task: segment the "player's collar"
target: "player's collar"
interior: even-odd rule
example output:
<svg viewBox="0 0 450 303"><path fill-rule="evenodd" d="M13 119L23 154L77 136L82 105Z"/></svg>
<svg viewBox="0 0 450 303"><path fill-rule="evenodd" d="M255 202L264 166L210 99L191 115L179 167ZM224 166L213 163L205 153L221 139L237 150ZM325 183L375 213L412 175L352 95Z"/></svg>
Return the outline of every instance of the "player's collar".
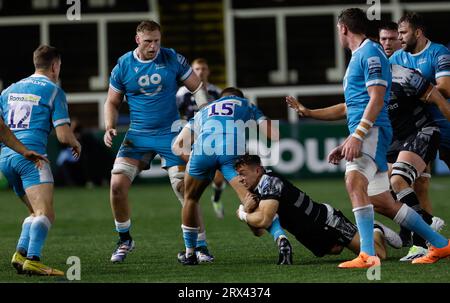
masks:
<svg viewBox="0 0 450 303"><path fill-rule="evenodd" d="M33 74L29 77L35 77L33 78L39 77L44 78L50 81L51 81L46 75L38 74L34 73L36 74Z"/></svg>
<svg viewBox="0 0 450 303"><path fill-rule="evenodd" d="M411 54L411 56L418 56L420 55L430 47L431 43L431 42L429 39L425 47L419 52L415 54Z"/></svg>
<svg viewBox="0 0 450 303"><path fill-rule="evenodd" d="M133 52L133 56L138 62L143 63L150 63L154 61L158 56L160 52L160 48L158 51L155 57L154 58L154 59L147 60L143 60L138 57L137 53L137 49L136 48Z"/></svg>
<svg viewBox="0 0 450 303"><path fill-rule="evenodd" d="M261 177L257 185L254 190L255 191L257 191L260 186L262 186L262 184L267 177L266 172L264 172L264 173Z"/></svg>
<svg viewBox="0 0 450 303"><path fill-rule="evenodd" d="M365 38L362 42L358 48L353 51L352 50L352 54L356 53L356 52L367 44L370 40L371 39Z"/></svg>
<svg viewBox="0 0 450 303"><path fill-rule="evenodd" d="M256 187L255 188L255 189L260 187L266 178L269 176L266 174L271 172L271 170L265 169L264 168L264 172L259 181Z"/></svg>

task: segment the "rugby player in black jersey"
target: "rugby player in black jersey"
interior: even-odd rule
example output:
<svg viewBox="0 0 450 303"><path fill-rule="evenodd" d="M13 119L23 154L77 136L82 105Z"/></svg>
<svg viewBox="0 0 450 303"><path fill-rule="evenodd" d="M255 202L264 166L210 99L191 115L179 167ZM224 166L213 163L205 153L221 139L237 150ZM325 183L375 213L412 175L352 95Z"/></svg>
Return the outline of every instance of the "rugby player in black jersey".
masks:
<svg viewBox="0 0 450 303"><path fill-rule="evenodd" d="M238 173L241 183L253 194L247 193L246 202L250 204L254 200L259 205L252 213L246 213L241 205L237 212L238 217L252 227L262 229L267 228L278 215L282 227L295 236L297 240L315 255L321 257L327 254L340 254L345 246L356 254L360 253L360 242L357 227L338 210L328 204L315 202L306 194L280 175L270 171L265 170L258 155L243 155L235 163L235 168ZM374 226L374 234L376 253L383 260L386 256L386 249L385 242L396 248L401 248L401 238L393 231L387 227L377 222ZM264 233L254 233L259 236Z"/></svg>

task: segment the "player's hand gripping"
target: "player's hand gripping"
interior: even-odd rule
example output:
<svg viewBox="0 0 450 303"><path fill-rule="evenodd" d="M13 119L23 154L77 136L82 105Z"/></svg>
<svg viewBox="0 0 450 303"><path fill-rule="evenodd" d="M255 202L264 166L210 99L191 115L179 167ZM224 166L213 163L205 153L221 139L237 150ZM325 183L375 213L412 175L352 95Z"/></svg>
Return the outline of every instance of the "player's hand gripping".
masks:
<svg viewBox="0 0 450 303"><path fill-rule="evenodd" d="M245 197L243 202L244 210L245 212L250 213L254 211L257 207L259 202L257 197L255 194L248 192Z"/></svg>
<svg viewBox="0 0 450 303"><path fill-rule="evenodd" d="M356 158L360 157L361 153L362 143L363 142L352 136L350 136L343 145L341 154L343 158L348 161L352 161Z"/></svg>
<svg viewBox="0 0 450 303"><path fill-rule="evenodd" d="M112 146L112 142L114 137L117 136L117 132L116 129L109 129L105 131L104 138L104 143L107 147L111 147Z"/></svg>
<svg viewBox="0 0 450 303"><path fill-rule="evenodd" d="M328 162L334 165L338 165L339 163L343 158L342 153L342 149L343 145L340 145L336 147L329 153L328 158Z"/></svg>
<svg viewBox="0 0 450 303"><path fill-rule="evenodd" d="M294 109L300 117L306 117L310 116L310 110L302 105L295 97L291 96L287 96L286 98L286 102L290 108Z"/></svg>

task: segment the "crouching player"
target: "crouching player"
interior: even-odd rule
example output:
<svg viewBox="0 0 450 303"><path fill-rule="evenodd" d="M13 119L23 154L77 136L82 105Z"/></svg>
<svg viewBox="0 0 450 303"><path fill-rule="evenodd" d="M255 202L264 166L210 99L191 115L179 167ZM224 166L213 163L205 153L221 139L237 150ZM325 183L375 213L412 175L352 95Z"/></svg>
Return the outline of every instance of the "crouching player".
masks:
<svg viewBox="0 0 450 303"><path fill-rule="evenodd" d="M244 98L243 93L237 88L229 87L222 91L221 98L210 103L195 116L191 128L185 127L179 135L173 145L174 152L188 163L185 178L185 203L182 214L182 228L186 251L178 254L178 260L184 265L195 265L200 261L195 255L195 248L199 229L202 225L201 219L192 212L198 211L200 197L207 186L215 175L216 170L220 170L228 182L235 191L242 202L248 192L244 186L238 181L237 174L233 166L234 161L241 155L245 153L244 147L239 144L245 141L245 131L239 127L228 127L235 122L240 121L245 123L251 120L257 121L263 116L257 108ZM274 220L267 228L278 245L280 253L279 264L291 264L291 246L278 220ZM277 134L271 129L263 129L265 134L274 139ZM250 210L257 206L252 200L246 206L246 210ZM192 153L190 148L194 142Z"/></svg>
<svg viewBox="0 0 450 303"><path fill-rule="evenodd" d="M246 200L258 200L260 205L251 213L246 213L241 205L236 214L240 219L255 228L265 228L270 225L273 220L278 217L282 227L294 235L298 241L319 258L327 254L340 254L345 246L356 254L360 253L360 237L357 227L338 210L327 204L315 202L305 193L278 174L265 170L258 155L243 155L235 163L235 168L239 175L240 181L252 194L247 195ZM380 223L374 223L374 236L375 248L377 256L382 259L386 258L386 242L394 248L400 248L403 244L398 234Z"/></svg>

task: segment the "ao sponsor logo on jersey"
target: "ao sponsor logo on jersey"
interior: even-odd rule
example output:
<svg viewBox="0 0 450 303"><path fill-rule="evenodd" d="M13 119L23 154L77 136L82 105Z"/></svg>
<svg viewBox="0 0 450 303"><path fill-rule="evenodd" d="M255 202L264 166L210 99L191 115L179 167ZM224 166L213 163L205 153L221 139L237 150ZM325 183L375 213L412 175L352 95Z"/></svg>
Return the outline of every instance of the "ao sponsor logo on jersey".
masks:
<svg viewBox="0 0 450 303"><path fill-rule="evenodd" d="M148 96L151 96L155 95L161 91L162 91L162 84L160 84L162 80L161 74L155 73L151 75L144 75L140 77L139 76L138 83L141 88L140 89L141 93L142 93ZM156 89L151 92L148 91L148 87L151 85L158 85Z"/></svg>

